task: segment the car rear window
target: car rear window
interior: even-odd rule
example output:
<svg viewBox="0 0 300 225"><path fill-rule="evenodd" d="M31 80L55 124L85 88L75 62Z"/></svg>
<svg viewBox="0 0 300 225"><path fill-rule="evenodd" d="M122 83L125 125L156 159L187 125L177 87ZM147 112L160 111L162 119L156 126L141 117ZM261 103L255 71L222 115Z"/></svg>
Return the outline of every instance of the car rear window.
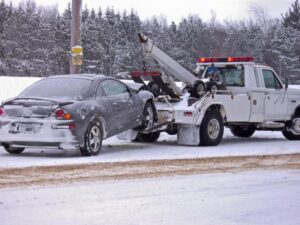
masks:
<svg viewBox="0 0 300 225"><path fill-rule="evenodd" d="M55 78L51 78L42 80L37 82L30 86L21 93L19 97L35 97L54 98L75 99L83 99L87 97L89 92L90 87L92 82L91 80L76 78L72 78L59 77Z"/></svg>

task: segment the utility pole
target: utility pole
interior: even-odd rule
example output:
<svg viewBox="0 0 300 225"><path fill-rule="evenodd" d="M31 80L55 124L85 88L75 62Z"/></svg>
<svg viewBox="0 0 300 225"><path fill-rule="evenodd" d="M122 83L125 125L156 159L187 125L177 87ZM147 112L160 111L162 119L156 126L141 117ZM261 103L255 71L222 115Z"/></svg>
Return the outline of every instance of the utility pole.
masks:
<svg viewBox="0 0 300 225"><path fill-rule="evenodd" d="M81 44L81 28L80 30L81 24L81 16L82 0L72 0L72 11L71 32L71 50L72 54L71 56L72 58L70 64L70 73L73 74L80 74L81 70L82 60L83 56Z"/></svg>

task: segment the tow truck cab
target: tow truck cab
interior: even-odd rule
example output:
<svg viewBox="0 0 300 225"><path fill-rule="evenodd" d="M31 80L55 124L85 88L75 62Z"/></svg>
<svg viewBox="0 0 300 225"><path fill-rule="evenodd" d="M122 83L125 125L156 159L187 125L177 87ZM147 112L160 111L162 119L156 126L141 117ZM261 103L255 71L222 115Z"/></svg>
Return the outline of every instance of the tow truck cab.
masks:
<svg viewBox="0 0 300 225"><path fill-rule="evenodd" d="M283 83L279 78L275 71L271 67L255 64L253 58L247 57L231 58L200 58L195 71L199 73L200 79L204 79L208 76L207 72L210 67L216 67L219 71L226 89L226 90L223 94L219 91L217 95L214 96L215 100L223 102L227 122L253 122L276 121L285 121L290 119L297 106L299 105L300 91L288 88L288 82ZM224 97L225 92L231 93L231 97L229 98Z"/></svg>

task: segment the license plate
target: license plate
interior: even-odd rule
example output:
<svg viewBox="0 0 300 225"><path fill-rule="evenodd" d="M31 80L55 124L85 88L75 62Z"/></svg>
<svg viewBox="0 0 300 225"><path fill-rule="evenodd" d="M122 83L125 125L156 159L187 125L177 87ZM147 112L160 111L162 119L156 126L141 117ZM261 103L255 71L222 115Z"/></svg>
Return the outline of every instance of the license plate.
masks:
<svg viewBox="0 0 300 225"><path fill-rule="evenodd" d="M33 123L11 123L10 126L10 128L9 132L12 133L36 133L39 129L41 126L41 124Z"/></svg>

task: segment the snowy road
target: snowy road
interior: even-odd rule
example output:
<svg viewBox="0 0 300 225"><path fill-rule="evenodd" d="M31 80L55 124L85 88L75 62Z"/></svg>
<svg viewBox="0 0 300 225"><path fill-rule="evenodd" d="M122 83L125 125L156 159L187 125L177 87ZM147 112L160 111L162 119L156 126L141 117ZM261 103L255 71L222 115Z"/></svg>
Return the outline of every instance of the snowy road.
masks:
<svg viewBox="0 0 300 225"><path fill-rule="evenodd" d="M83 164L74 165L50 166L18 168L0 168L0 189L4 188L8 188L38 186L61 185L75 183L104 181L111 180L115 180L153 178L167 176L171 176L212 173L236 172L263 169L269 170L288 169L293 169L300 170L300 153L296 154L272 155L256 156L241 156L219 157L209 158L187 159L165 160L136 161L126 162L103 163Z"/></svg>
<svg viewBox="0 0 300 225"><path fill-rule="evenodd" d="M38 224L48 225L58 224L71 225L98 224L113 225L117 224L128 225L151 225L155 224L166 225L185 225L190 224L213 225L219 224L226 225L251 225L255 224L274 225L298 225L300 220L300 170L290 170L280 171L261 171L184 176L150 179L114 181L90 183L81 183L77 185L71 185L52 187L0 190L0 217L1 225L33 225Z"/></svg>
<svg viewBox="0 0 300 225"><path fill-rule="evenodd" d="M122 162L140 160L182 159L191 158L204 158L211 157L234 156L269 155L283 154L300 153L300 141L289 141L284 138L280 132L257 132L253 137L246 139L241 139L233 137L229 130L226 129L223 142L219 146L213 147L185 146L179 146L176 142L176 136L170 136L164 133L157 143L152 144L146 143L133 143L129 141L123 141L119 140L115 137L105 140L103 144L103 150L98 156L92 157L82 157L79 151L64 151L56 149L27 149L20 155L10 155L0 146L0 168L24 167L33 166L45 166L60 165L107 162Z"/></svg>

